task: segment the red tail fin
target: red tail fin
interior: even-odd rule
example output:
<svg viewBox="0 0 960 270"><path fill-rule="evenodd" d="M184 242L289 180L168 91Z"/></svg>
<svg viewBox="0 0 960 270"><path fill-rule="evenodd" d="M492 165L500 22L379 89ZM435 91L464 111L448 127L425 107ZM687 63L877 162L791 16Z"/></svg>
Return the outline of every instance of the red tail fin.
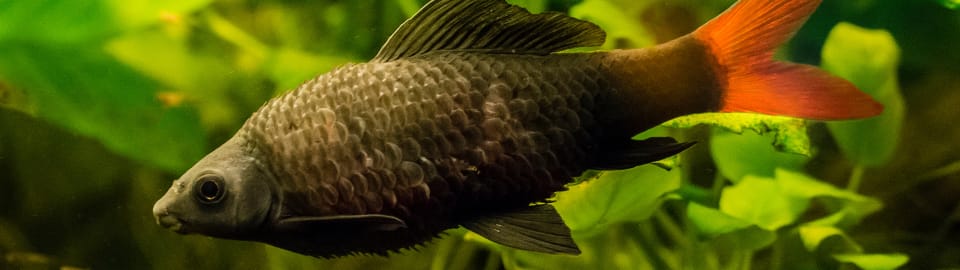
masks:
<svg viewBox="0 0 960 270"><path fill-rule="evenodd" d="M719 63L718 77L725 86L721 110L725 112L754 112L776 115L784 115L812 119L829 120L863 118L877 115L883 110L882 106L849 82L812 66L774 61L772 57L775 49L790 38L820 4L821 0L741 0L725 12L694 32L694 36L706 44Z"/></svg>

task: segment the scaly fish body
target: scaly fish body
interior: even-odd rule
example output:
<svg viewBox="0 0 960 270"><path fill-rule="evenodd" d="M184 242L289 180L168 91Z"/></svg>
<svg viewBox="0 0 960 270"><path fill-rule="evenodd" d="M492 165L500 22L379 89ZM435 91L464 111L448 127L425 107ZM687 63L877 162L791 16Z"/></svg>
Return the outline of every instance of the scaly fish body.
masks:
<svg viewBox="0 0 960 270"><path fill-rule="evenodd" d="M742 22L723 16L692 34L652 48L603 52L557 54L559 50L602 43L603 33L594 25L554 13L534 15L498 0L433 1L398 30L373 62L344 66L305 83L296 90L269 101L249 119L235 136L184 174L153 208L159 223L182 233L201 233L225 238L260 241L308 255L329 257L357 253L382 253L421 244L447 229L463 226L498 243L517 248L554 253L579 253L567 227L546 200L587 169L623 169L669 157L693 145L662 137L637 142L629 138L672 117L712 111L754 111L814 118L854 118L876 114L878 106L847 83L805 66L774 62L767 58L779 41L747 43L748 51L732 45L746 39L721 35ZM759 9L786 16L784 33L774 31L773 38L790 34L815 7L818 1L801 1L769 10L769 2L749 0L734 8ZM792 89L799 79L809 79L821 93ZM807 98L773 107L772 101L795 95ZM786 92L770 92L770 86L784 87ZM475 9L489 11L478 16ZM416 39L426 33L433 38Z"/></svg>
<svg viewBox="0 0 960 270"><path fill-rule="evenodd" d="M609 79L602 75L601 54L582 54L535 56L514 56L443 52L390 62L352 65L335 70L306 83L296 90L263 106L241 129L240 135L257 148L268 169L274 172L284 200L284 215L307 216L382 214L398 217L407 223L411 239L426 240L443 230L457 226L460 219L502 209L519 208L548 198L590 165L604 139L604 127L594 116L603 105ZM387 236L371 236L367 241L384 243ZM366 242L352 236L351 242Z"/></svg>

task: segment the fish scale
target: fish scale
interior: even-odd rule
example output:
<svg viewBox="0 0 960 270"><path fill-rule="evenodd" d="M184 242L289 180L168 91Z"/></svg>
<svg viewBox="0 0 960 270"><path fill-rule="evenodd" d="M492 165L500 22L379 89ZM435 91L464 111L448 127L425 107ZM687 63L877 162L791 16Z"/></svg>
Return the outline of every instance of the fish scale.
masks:
<svg viewBox="0 0 960 270"><path fill-rule="evenodd" d="M491 203L508 207L547 199L583 167L588 136L580 119L591 117L581 102L565 102L593 95L583 84L596 84L588 74L597 74L588 55L551 59L523 56L506 58L474 54L437 53L406 60L345 66L308 82L294 91L267 103L244 125L243 129L254 129L249 140L257 142L278 179L284 198L307 204L291 204L285 208L297 215L365 214L370 213L401 214L397 207L428 207L434 199L433 208L440 207L436 213L453 213L458 206L469 208L488 208ZM370 184L363 171L380 179L396 179L396 185ZM432 216L401 216L409 223L423 223L438 218ZM545 74L562 74L563 80L547 80ZM382 159L369 163L354 158L367 156ZM357 186L381 188L370 192ZM411 195L398 198L398 193ZM582 141L573 139L577 133ZM453 223L440 226L444 229Z"/></svg>

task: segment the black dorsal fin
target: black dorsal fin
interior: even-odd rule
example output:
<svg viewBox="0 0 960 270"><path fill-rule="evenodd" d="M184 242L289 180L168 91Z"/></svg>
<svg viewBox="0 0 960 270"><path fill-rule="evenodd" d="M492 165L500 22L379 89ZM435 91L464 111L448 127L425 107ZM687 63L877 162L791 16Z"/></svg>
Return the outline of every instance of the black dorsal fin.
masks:
<svg viewBox="0 0 960 270"><path fill-rule="evenodd" d="M502 0L432 0L398 28L387 41L373 61L385 62L440 50L474 50L532 54L546 54L572 48L580 47L599 46L605 41L605 33L595 24L573 18L561 13L551 12L532 14L524 9L507 3Z"/></svg>

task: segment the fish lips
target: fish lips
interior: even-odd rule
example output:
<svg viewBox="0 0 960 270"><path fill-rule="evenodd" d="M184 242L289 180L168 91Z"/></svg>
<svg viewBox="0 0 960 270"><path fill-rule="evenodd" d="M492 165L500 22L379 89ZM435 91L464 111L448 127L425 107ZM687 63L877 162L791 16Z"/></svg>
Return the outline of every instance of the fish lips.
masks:
<svg viewBox="0 0 960 270"><path fill-rule="evenodd" d="M167 229L169 229L179 234L187 234L190 232L186 230L187 227L184 221L180 219L175 216L168 213L157 214L156 218L157 224Z"/></svg>

